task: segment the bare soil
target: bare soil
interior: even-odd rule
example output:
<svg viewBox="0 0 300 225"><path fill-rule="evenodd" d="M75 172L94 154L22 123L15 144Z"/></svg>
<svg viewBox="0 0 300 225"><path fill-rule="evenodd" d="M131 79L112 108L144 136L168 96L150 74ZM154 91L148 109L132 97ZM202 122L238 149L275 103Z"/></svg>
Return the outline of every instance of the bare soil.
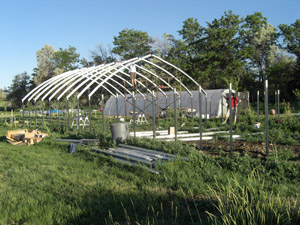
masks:
<svg viewBox="0 0 300 225"><path fill-rule="evenodd" d="M266 146L265 142L251 142L238 140L234 140L233 143L233 151L239 152L243 155L248 155L255 158L261 158L266 156L265 146ZM216 141L203 141L203 148L201 151L205 153L206 154L215 155L219 155L221 151L222 152L226 154L230 154L230 142L226 140L220 140ZM287 145L277 145L276 143L276 147L278 150L284 148L290 148L295 155L295 159L300 161L300 145L291 146ZM200 151L200 141L191 141L186 143L193 145L194 146ZM269 152L270 154L273 150L274 152L274 147L270 142L269 147Z"/></svg>

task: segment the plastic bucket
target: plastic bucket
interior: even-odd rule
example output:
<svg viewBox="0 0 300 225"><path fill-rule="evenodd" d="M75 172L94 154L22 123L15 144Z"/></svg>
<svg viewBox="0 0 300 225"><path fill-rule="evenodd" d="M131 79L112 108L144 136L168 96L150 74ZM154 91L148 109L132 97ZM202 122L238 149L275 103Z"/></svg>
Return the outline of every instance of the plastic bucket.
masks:
<svg viewBox="0 0 300 225"><path fill-rule="evenodd" d="M260 128L261 123L259 122L257 122L253 124L254 128L258 129L259 128Z"/></svg>
<svg viewBox="0 0 300 225"><path fill-rule="evenodd" d="M110 124L110 127L112 135L112 139L116 141L118 143L122 142L129 138L130 134L130 130L129 123L127 122L124 122L120 123L116 123Z"/></svg>

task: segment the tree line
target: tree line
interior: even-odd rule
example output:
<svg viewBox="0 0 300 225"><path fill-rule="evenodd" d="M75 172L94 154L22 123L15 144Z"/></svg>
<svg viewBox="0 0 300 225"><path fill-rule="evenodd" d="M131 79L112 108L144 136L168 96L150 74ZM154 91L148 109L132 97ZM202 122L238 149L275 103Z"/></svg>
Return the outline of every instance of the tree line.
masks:
<svg viewBox="0 0 300 225"><path fill-rule="evenodd" d="M36 53L37 61L37 67L33 69L31 76L26 72L14 76L11 86L5 89L7 99L12 101L17 107L21 104L20 99L36 86L48 79L61 73L79 68L133 58L151 54L156 54L185 71L206 89L227 88L231 82L235 90L253 93L257 90L262 89L264 80L268 79L271 92L280 89L283 98L293 98L293 93L300 88L300 18L290 25L281 24L276 28L269 23L266 18L259 12L243 17L228 10L219 18L202 25L194 18L189 18L184 21L182 27L178 32L179 38L171 34L164 34L159 38L153 38L145 31L125 28L118 35L113 37L113 47L98 45L95 50L91 51L89 59L81 58L75 47L71 46L65 49L61 48L56 50L50 45L46 45ZM192 84L182 76L183 81L193 90Z"/></svg>

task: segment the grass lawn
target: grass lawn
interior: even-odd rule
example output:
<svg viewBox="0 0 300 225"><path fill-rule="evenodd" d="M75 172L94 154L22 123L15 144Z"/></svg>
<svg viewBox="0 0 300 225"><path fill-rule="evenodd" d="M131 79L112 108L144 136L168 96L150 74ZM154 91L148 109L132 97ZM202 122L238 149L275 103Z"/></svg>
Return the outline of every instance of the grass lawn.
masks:
<svg viewBox="0 0 300 225"><path fill-rule="evenodd" d="M121 164L112 159L99 154L91 153L89 148L77 146L76 155L68 154L69 144L53 141L52 137L59 137L58 133L52 133L50 138L30 147L26 146L13 146L7 143L5 139L6 128L0 126L0 224L230 224L234 221L240 224L246 221L251 221L256 224L298 224L300 217L299 205L300 181L300 165L298 161L291 158L287 160L271 156L265 160L242 156L237 153L232 156L220 155L216 157L204 154L191 147L177 143L162 143L146 140L132 140L137 144L174 153L188 157L188 162L180 158L173 162L158 166L163 174L155 175L144 169Z"/></svg>

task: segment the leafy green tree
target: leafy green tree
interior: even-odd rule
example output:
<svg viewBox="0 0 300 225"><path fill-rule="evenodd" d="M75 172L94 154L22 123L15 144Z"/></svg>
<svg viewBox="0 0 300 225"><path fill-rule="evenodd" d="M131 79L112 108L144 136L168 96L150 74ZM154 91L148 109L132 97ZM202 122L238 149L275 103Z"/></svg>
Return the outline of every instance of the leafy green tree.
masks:
<svg viewBox="0 0 300 225"><path fill-rule="evenodd" d="M24 72L22 73L14 76L14 77L12 81L12 85L6 89L5 90L6 94L7 92L7 100L9 100L11 101L13 106L21 107L21 99L28 93L30 85L30 76L26 73L28 72Z"/></svg>
<svg viewBox="0 0 300 225"><path fill-rule="evenodd" d="M55 49L50 45L45 44L45 45L42 49L38 50L36 54L37 58L37 72L35 78L34 76L34 81L36 85L38 85L48 79L54 76L55 65L54 60Z"/></svg>
<svg viewBox="0 0 300 225"><path fill-rule="evenodd" d="M2 88L0 88L0 98L1 100L5 100L6 98L6 94Z"/></svg>
<svg viewBox="0 0 300 225"><path fill-rule="evenodd" d="M136 57L140 57L148 54L152 52L152 47L153 39L149 36L147 32L140 31L138 30L129 29L125 29L120 32L119 31L119 35L114 37L114 39L113 43L115 46L112 50L113 53L118 54L121 58L125 60Z"/></svg>
<svg viewBox="0 0 300 225"><path fill-rule="evenodd" d="M299 18L296 22L288 26L289 25L283 24L279 25L279 28L281 32L281 34L284 38L283 42L284 40L285 47L288 51L289 52L296 55L297 59L297 63L298 61L300 64L300 20Z"/></svg>
<svg viewBox="0 0 300 225"><path fill-rule="evenodd" d="M177 63L180 63L182 68L187 72L196 80L203 85L207 86L206 82L204 81L203 76L199 76L204 69L203 65L201 62L203 58L202 57L204 53L204 48L206 41L206 29L200 25L197 19L189 18L183 22L183 28L177 32L182 36L183 42L175 40L175 45L177 48L176 52L178 56ZM188 83L188 80L184 80L184 77L183 81Z"/></svg>
<svg viewBox="0 0 300 225"><path fill-rule="evenodd" d="M245 18L245 22L243 23L241 32L240 32L242 44L241 50L244 57L247 60L249 69L253 71L256 75L255 78L258 78L258 81L261 82L266 78L267 72L271 63L270 61L272 52L272 48L275 46L277 38L277 32L275 28L271 24L267 23L267 18L263 17L262 13L256 11L253 15L249 15Z"/></svg>
<svg viewBox="0 0 300 225"><path fill-rule="evenodd" d="M60 73L56 72L56 75L64 72L76 69L78 66L80 54L76 53L76 48L72 46L68 46L70 47L66 49L59 48L59 50L55 52L53 57L55 69L59 69L60 71L59 70Z"/></svg>
<svg viewBox="0 0 300 225"><path fill-rule="evenodd" d="M230 11L224 14L220 19L216 19L209 23L207 29L205 30L206 36L206 41L204 46L205 50L202 56L201 62L205 65L205 70L201 72L201 76L205 79L209 79L210 83L209 87L212 88L228 87L231 82L236 90L238 87L244 64L242 56L240 53L240 39L238 35L240 31L240 27L242 20L239 15L235 15Z"/></svg>
<svg viewBox="0 0 300 225"><path fill-rule="evenodd" d="M296 57L296 63L294 67L294 71L290 74L292 74L292 78L290 80L289 84L290 90L292 90L300 87L300 19L297 19L294 23L288 26L288 25L283 24L279 25L279 28L284 39L283 40L284 45L283 47L290 53L295 55Z"/></svg>

